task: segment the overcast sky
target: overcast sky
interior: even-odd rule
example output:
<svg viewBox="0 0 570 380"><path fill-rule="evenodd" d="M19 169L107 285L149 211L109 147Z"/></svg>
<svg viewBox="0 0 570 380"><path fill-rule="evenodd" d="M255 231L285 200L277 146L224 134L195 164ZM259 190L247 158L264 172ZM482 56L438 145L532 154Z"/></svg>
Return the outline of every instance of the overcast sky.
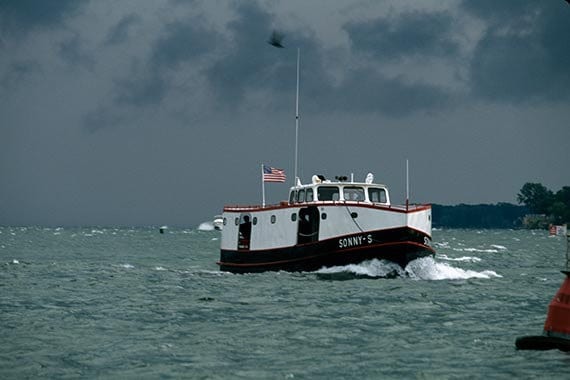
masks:
<svg viewBox="0 0 570 380"><path fill-rule="evenodd" d="M411 201L447 204L513 202L524 182L540 182L555 192L570 182L570 7L564 0L392 1L351 0L291 1L0 0L0 225L166 225L195 226L221 212L224 204L255 204L261 201L260 163L286 169L288 184L266 184L268 202L284 200L293 181L294 152L296 51L301 48L300 143L300 177L306 183L316 173L331 177L353 173L361 181L371 171L377 181L390 186L393 202L405 199L405 160L410 160ZM272 48L266 42L273 29L283 32L285 49Z"/></svg>

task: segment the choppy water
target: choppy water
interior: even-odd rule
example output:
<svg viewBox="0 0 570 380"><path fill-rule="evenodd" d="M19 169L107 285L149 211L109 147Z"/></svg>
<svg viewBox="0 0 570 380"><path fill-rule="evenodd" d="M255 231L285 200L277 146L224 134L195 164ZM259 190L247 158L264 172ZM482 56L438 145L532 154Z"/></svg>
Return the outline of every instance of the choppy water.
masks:
<svg viewBox="0 0 570 380"><path fill-rule="evenodd" d="M541 334L548 304L564 279L559 271L564 263L565 243L562 237L549 238L544 231L462 230L434 230L437 258L414 261L402 272L380 261L310 273L271 273L239 275L218 272L215 262L218 258L219 232L213 231L170 229L159 235L158 229L66 228L49 229L0 227L0 378L226 378L247 379L438 378L569 378L570 355L557 351L516 351L514 342L517 336Z"/></svg>

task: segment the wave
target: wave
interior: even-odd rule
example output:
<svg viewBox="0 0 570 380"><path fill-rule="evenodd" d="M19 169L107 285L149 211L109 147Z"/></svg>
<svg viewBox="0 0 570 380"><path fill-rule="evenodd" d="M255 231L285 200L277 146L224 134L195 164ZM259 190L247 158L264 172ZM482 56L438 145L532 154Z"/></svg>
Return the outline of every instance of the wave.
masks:
<svg viewBox="0 0 570 380"><path fill-rule="evenodd" d="M486 270L479 272L472 270L466 270L452 266L446 263L439 263L430 257L422 258L410 262L406 268L407 275L411 278L422 280L460 280L474 278L486 279L503 277L492 270Z"/></svg>
<svg viewBox="0 0 570 380"><path fill-rule="evenodd" d="M468 262L480 262L482 258L471 256L467 256L455 258L448 257L447 255L443 254L437 254L436 258L448 261Z"/></svg>
<svg viewBox="0 0 570 380"><path fill-rule="evenodd" d="M344 266L339 266L323 268L315 272L319 279L336 280L346 280L358 278L386 278L405 277L405 271L397 264L384 260L372 259L374 260L365 261L359 264L352 264Z"/></svg>
<svg viewBox="0 0 570 380"><path fill-rule="evenodd" d="M497 244L491 244L489 248L462 247L456 248L457 247L452 247L448 241L444 241L440 242L433 243L435 247L443 249L451 249L455 251L462 252L470 252L493 253L497 253L503 251L508 251L507 247ZM464 244L459 243L460 247Z"/></svg>
<svg viewBox="0 0 570 380"><path fill-rule="evenodd" d="M500 251L497 249L489 249L469 248L453 248L454 251L465 252L471 252L490 253L497 253Z"/></svg>
<svg viewBox="0 0 570 380"><path fill-rule="evenodd" d="M440 263L430 257L417 259L411 262L403 269L398 265L388 261L375 259L357 264L324 268L314 272L319 279L330 280L346 280L362 278L388 278L405 277L417 280L461 280L475 278L486 279L503 277L492 270L485 270L480 272L473 270L466 270L452 266L446 263Z"/></svg>

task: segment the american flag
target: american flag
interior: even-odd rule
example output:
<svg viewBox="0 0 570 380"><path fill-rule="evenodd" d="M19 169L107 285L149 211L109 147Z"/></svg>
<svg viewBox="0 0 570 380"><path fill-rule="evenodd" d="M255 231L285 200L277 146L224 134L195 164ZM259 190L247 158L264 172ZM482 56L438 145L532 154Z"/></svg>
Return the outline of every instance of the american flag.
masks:
<svg viewBox="0 0 570 380"><path fill-rule="evenodd" d="M266 182L285 182L286 178L286 177L285 173L283 169L278 169L265 165L263 165L263 181Z"/></svg>

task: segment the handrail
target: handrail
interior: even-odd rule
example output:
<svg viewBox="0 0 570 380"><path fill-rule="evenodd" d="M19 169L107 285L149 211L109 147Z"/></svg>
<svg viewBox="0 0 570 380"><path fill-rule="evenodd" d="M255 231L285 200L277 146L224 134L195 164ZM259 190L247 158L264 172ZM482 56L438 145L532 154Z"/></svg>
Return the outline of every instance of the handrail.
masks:
<svg viewBox="0 0 570 380"><path fill-rule="evenodd" d="M223 209L224 211L235 212L253 211L268 210L282 208L305 207L308 206L326 206L330 205L335 206L353 205L384 209L391 209L404 212L409 211L414 211L424 209L427 207L431 207L431 204L411 204L407 206L405 205L395 205L391 204L389 205L378 203L374 203L363 201L312 201L308 202L303 202L293 203L283 202L276 204L261 206L263 205L226 205Z"/></svg>

